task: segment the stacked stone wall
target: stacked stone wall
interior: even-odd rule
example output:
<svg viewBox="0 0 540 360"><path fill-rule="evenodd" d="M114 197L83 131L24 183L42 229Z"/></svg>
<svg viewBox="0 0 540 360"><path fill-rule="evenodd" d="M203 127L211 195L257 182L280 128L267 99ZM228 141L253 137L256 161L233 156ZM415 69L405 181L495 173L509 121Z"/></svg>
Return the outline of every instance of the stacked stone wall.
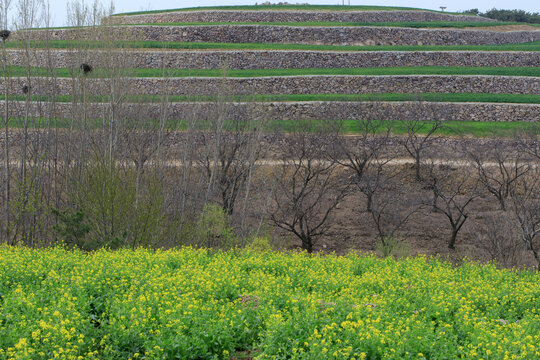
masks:
<svg viewBox="0 0 540 360"><path fill-rule="evenodd" d="M107 21L112 24L132 24L190 22L257 22L418 22L441 21L482 22L494 22L495 20L478 16L456 15L425 11L409 11L405 10L387 11L291 11L243 11L237 10L233 11L221 10L205 10L203 11L183 11L121 16L112 16Z"/></svg>
<svg viewBox="0 0 540 360"><path fill-rule="evenodd" d="M207 117L212 120L217 114L216 105L226 118L245 118L251 116L265 114L269 119L286 120L313 119L367 119L410 120L419 119L487 122L492 121L508 122L519 121L540 121L540 106L533 104L456 103L404 102L280 102L258 103L231 103L227 106L211 103L173 103L168 106L165 117L176 119L184 119L196 114L201 118ZM126 104L116 108L116 112L126 118L136 118L140 119L159 118L162 113L162 104ZM73 106L69 103L56 103L54 116L61 118L77 119L82 116L82 108ZM103 118L110 110L108 105L95 104L88 104L86 108L88 118ZM48 103L31 103L30 108L30 116L53 116L53 111ZM9 110L11 116L21 116L25 114L24 102L11 102ZM3 101L0 105L0 111L4 111Z"/></svg>
<svg viewBox="0 0 540 360"><path fill-rule="evenodd" d="M130 26L131 35L126 35L126 27L111 27L107 29L107 38L123 39L128 38L142 41L211 42L234 43L285 43L308 44L350 45L482 45L531 42L540 40L540 31L523 31L501 32L472 30L444 29L422 29L391 27L353 27L311 27L289 26L249 25L204 25L200 26ZM62 40L77 40L81 30L75 29L55 29L53 30L32 30L32 37L37 40L41 39ZM23 34L14 32L12 40L20 40Z"/></svg>
<svg viewBox="0 0 540 360"><path fill-rule="evenodd" d="M202 69L264 69L335 68L399 67L412 66L456 66L479 67L540 67L540 52L492 52L468 51L399 52L385 51L355 52L289 51L161 51L126 50L119 54L126 67L136 68L173 69L183 68ZM105 66L110 63L108 54L101 51L76 52L67 50L53 49L49 51L37 50L31 53L30 62L31 66L47 67L50 62L56 68L78 68L81 62L87 62L96 67ZM26 56L24 50L8 50L8 60L10 65L26 66Z"/></svg>
<svg viewBox="0 0 540 360"><path fill-rule="evenodd" d="M201 78L197 77L179 78L130 78L121 80L126 91L131 94L142 95L215 95L226 91L228 95L274 94L355 94L378 93L468 93L519 94L540 94L540 77L485 76L406 75L400 76L326 76L295 76L244 78ZM68 78L58 78L53 81L56 87L53 93L53 82L47 78L32 78L32 94L49 94L68 95L73 93L73 87L80 88L80 80ZM88 79L85 81L88 94L106 94L110 92L110 80ZM17 78L11 80L10 93L22 94L23 86L28 84L26 78ZM4 83L0 79L0 93L4 93Z"/></svg>

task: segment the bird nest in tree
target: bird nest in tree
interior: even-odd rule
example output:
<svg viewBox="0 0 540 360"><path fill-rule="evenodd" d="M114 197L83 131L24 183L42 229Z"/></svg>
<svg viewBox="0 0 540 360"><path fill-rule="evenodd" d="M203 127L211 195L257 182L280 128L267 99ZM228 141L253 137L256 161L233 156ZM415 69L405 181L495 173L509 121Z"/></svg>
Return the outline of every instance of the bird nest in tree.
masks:
<svg viewBox="0 0 540 360"><path fill-rule="evenodd" d="M92 66L86 63L83 63L80 65L80 69L84 72L85 75L91 72L93 68L92 67Z"/></svg>
<svg viewBox="0 0 540 360"><path fill-rule="evenodd" d="M5 30L0 30L0 38L4 41L6 41L10 35L11 31L7 30L3 29Z"/></svg>

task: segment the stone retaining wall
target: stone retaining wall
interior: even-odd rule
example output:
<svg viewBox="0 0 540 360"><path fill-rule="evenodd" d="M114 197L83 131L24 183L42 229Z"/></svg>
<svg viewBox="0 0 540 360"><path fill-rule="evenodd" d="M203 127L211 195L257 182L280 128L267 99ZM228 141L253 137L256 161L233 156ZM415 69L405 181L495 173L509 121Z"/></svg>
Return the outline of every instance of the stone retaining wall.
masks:
<svg viewBox="0 0 540 360"><path fill-rule="evenodd" d="M401 75L399 76L296 76L249 78L137 78L121 79L123 86L130 94L145 95L212 95L227 92L227 95L276 94L354 94L377 93L501 93L516 94L540 94L540 77L485 76L454 76L432 75ZM88 94L110 94L110 82L106 80L86 79ZM31 84L33 94L52 94L52 81L47 78L33 78ZM68 95L73 93L73 80L69 78L56 78L56 95ZM11 81L10 93L21 94L23 86L28 84L26 78L16 78ZM0 93L4 93L4 82L0 79ZM74 85L80 89L80 83L76 78Z"/></svg>
<svg viewBox="0 0 540 360"><path fill-rule="evenodd" d="M215 118L217 105L222 113L228 118L243 118L263 114L270 119L288 120L309 119L379 119L398 120L429 119L434 120L479 121L485 122L490 121L508 122L517 121L540 121L540 105L534 104L457 103L401 102L289 102L285 103L274 102L270 103L231 103L227 105L210 103L173 103L169 105L165 116L169 118L184 119L195 115L201 118ZM159 118L161 113L161 104L127 104L116 108L116 113L121 113L123 118L135 118L140 119ZM80 107L74 107L69 103L56 103L56 117L63 118L76 119L81 117L82 111ZM92 118L102 118L110 112L109 105L93 104L88 104L87 117ZM52 115L47 103L32 103L30 111L31 116L41 117ZM24 116L24 102L11 102L9 107L11 116ZM0 112L4 107L4 102L0 102Z"/></svg>
<svg viewBox="0 0 540 360"><path fill-rule="evenodd" d="M108 38L125 39L135 39L145 41L158 41L244 43L285 43L308 44L348 45L478 45L516 43L521 43L540 40L540 31L524 31L502 32L472 30L442 29L421 29L390 27L316 27L284 26L251 25L206 25L202 26L130 26L131 35L126 34L127 27L110 27L106 29ZM71 40L79 38L80 30L76 29L57 29L53 30L33 30L31 35L34 39ZM12 40L21 39L22 33L14 33Z"/></svg>
<svg viewBox="0 0 540 360"><path fill-rule="evenodd" d="M478 16L456 15L426 11L409 11L405 10L387 11L267 11L213 10L205 10L201 11L184 11L118 16L110 16L107 21L112 24L138 24L151 23L196 22L311 22L410 22L443 21L482 22L494 22L495 20Z"/></svg>
<svg viewBox="0 0 540 360"><path fill-rule="evenodd" d="M360 52L285 51L160 51L126 50L118 55L124 67L137 68L167 68L221 69L219 68L240 69L343 68L428 66L507 67L540 67L540 52L485 52L477 51L393 52L382 51ZM67 50L53 50L36 50L31 55L30 62L32 66L48 67L49 62L56 68L78 68L81 62L87 62L98 68L111 63L109 55L101 51L78 52ZM9 64L22 66L26 64L25 54L23 50L8 50Z"/></svg>

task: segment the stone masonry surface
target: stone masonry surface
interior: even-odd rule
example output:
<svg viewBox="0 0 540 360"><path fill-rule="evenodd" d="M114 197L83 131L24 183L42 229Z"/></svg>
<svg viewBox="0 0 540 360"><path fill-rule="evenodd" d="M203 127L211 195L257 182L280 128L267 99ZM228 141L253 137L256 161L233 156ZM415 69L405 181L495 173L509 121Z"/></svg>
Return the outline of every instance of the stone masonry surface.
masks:
<svg viewBox="0 0 540 360"><path fill-rule="evenodd" d="M175 78L129 78L120 80L129 94L141 95L215 95L227 91L226 95L240 94L244 95L259 94L353 94L376 93L503 93L520 94L540 94L540 77L484 76L409 75L398 76L289 76L246 78L201 78L197 77ZM53 82L47 78L31 78L32 94L47 94L68 95L73 93L74 87L80 88L82 84L79 78L55 78L56 90L52 92ZM110 94L110 80L87 79L85 82L88 94ZM22 94L22 87L28 84L26 78L16 78L11 81L10 93ZM0 79L0 92L4 93L4 82Z"/></svg>
<svg viewBox="0 0 540 360"><path fill-rule="evenodd" d="M161 104L126 104L115 107L116 113L125 118L145 119L159 118L162 113L166 118L183 119L196 115L200 118L215 118L217 107L227 118L245 118L249 116L266 116L270 119L285 120L312 119L376 119L399 120L427 119L434 120L477 121L500 121L504 122L521 121L540 121L540 107L536 104L516 104L419 102L305 102L233 103L226 104L204 103L171 103L163 114ZM82 117L82 107L74 106L70 103L56 103L54 115L49 103L30 103L29 115L38 117L55 115L59 118L77 119ZM108 104L87 104L87 118L102 118L111 112ZM23 116L25 112L24 102L11 102L9 110L11 116ZM4 101L0 105L0 111L4 111Z"/></svg>
<svg viewBox="0 0 540 360"><path fill-rule="evenodd" d="M171 23L176 22L310 22L314 21L335 22L411 22L444 21L483 22L492 22L496 20L477 16L457 15L439 13L427 11L409 11L405 10L387 11L276 11L204 10L202 11L185 11L119 16L113 16L108 19L110 23L117 24Z"/></svg>
<svg viewBox="0 0 540 360"><path fill-rule="evenodd" d="M119 53L118 57L125 67L138 68L167 68L219 69L223 68L236 69L267 69L280 68L284 69L301 68L355 68L378 67L432 66L506 67L540 67L540 52L499 52L459 51L409 52L389 52L385 51L355 52L288 51L160 51L126 50ZM109 60L109 56L100 51L76 52L68 50L54 49L50 51L37 50L31 54L30 61L31 66L47 67L50 61L53 67L78 69L81 62L87 62L96 67L104 66ZM9 64L23 66L27 63L24 50L8 50Z"/></svg>
<svg viewBox="0 0 540 360"><path fill-rule="evenodd" d="M210 42L239 43L287 43L310 44L351 45L482 45L491 44L522 43L540 40L540 31L523 31L501 32L488 31L447 29L422 29L391 27L311 27L289 26L247 25L203 25L201 26L146 26L112 27L107 28L107 37L115 39L134 39L148 41ZM74 40L79 38L80 30L76 29L55 29L51 30L32 30L32 37L36 40L40 39L63 40ZM12 36L12 40L20 40L23 34L15 32ZM129 28L132 34L125 34Z"/></svg>

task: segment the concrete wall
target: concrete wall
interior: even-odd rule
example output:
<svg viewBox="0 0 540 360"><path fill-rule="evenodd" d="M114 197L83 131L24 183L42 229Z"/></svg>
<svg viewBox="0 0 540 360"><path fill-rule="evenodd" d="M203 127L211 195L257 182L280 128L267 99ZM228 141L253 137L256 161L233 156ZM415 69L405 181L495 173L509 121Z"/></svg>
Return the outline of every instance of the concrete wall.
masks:
<svg viewBox="0 0 540 360"><path fill-rule="evenodd" d="M481 103L438 103L416 102L290 102L282 103L231 103L227 106L220 106L226 117L239 118L263 114L270 119L290 120L307 119L367 119L408 120L412 119L470 121L501 121L505 122L518 121L540 121L540 106L536 104L503 104ZM214 118L216 114L216 104L210 103L172 103L168 106L166 117L180 119L191 117L195 114L201 118ZM124 118L137 118L142 120L152 118L158 118L160 114L160 104L127 104L116 109ZM82 109L69 103L56 103L56 117L75 119L82 117ZM88 118L101 118L107 115L110 110L107 105L95 104L89 104L87 108ZM45 103L31 103L30 116L48 116L52 114L49 104ZM10 116L22 116L24 112L24 102L14 102L10 104ZM3 111L4 102L0 102L0 111Z"/></svg>
<svg viewBox="0 0 540 360"><path fill-rule="evenodd" d="M113 16L108 19L109 23L116 24L170 23L175 22L293 22L311 22L315 21L336 22L401 22L452 21L475 22L494 22L495 20L478 16L456 15L426 11L408 11L404 10L388 11L285 11L273 10L269 11L259 10L255 11L229 10L205 10L201 11L183 11L135 15Z"/></svg>
<svg viewBox="0 0 540 360"><path fill-rule="evenodd" d="M430 75L407 75L405 76L294 76L247 78L200 78L196 77L180 78L137 78L121 79L123 86L130 94L167 95L215 95L220 93L249 95L254 94L354 94L377 93L503 93L516 94L540 94L540 77L485 76L452 76ZM110 94L110 84L109 80L87 79L86 82L88 94ZM73 86L80 88L80 81L75 78L75 86L72 78L57 78L54 83L56 87L55 93L61 95L73 94ZM52 93L53 83L49 78L31 78L32 94L45 94ZM26 78L14 78L10 84L10 93L22 94L22 87L27 84ZM0 93L4 93L4 83L0 78Z"/></svg>
<svg viewBox="0 0 540 360"><path fill-rule="evenodd" d="M132 35L126 34L127 27L111 27L107 29L107 37L122 39L134 39L148 41L212 42L237 43L286 43L309 44L349 45L472 45L520 43L540 40L540 31L524 31L502 32L473 30L443 29L421 29L390 27L309 27L287 26L247 25L205 25L203 26L131 26ZM32 30L31 36L35 39L70 40L79 38L80 30L74 29L58 29L54 30ZM21 39L22 33L15 32L10 39L14 40Z"/></svg>
<svg viewBox="0 0 540 360"><path fill-rule="evenodd" d="M418 52L394 52L390 51L350 52L294 51L162 51L125 50L117 54L118 60L112 60L132 68L175 68L218 69L222 68L237 69L308 68L354 68L377 67L432 66L510 67L540 67L540 52L497 52L453 51ZM49 62L55 67L62 68L73 67L77 70L82 61L98 67L111 63L111 56L101 51L93 51L79 52L67 50L36 50L31 55L30 62L32 66L46 67ZM9 64L24 66L26 62L24 50L8 50Z"/></svg>

